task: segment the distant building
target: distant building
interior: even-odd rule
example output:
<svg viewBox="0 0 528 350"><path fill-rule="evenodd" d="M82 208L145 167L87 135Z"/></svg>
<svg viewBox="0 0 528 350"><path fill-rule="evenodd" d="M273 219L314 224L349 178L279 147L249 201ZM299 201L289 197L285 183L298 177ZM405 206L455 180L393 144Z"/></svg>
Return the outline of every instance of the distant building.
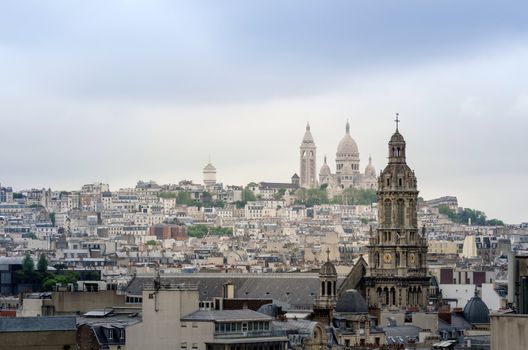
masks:
<svg viewBox="0 0 528 350"><path fill-rule="evenodd" d="M0 203L12 203L13 201L13 192L11 187L2 187L0 183Z"/></svg>
<svg viewBox="0 0 528 350"><path fill-rule="evenodd" d="M19 285L16 281L16 272L22 269L22 265L23 257L18 256L16 257L0 257L0 295L17 295L19 292Z"/></svg>
<svg viewBox="0 0 528 350"><path fill-rule="evenodd" d="M336 170L334 174L328 165L326 155L324 158L324 163L319 172L319 178L316 177L316 153L317 149L308 123L300 148L300 173L299 186L305 188L314 188L320 185L326 185L328 190L331 195L337 195L341 193L343 189L350 188L355 188L372 189L376 187L377 181L376 172L369 156L369 162L363 174L360 172L359 163L359 151L356 143L350 135L350 125L347 121L345 134L338 145L336 155Z"/></svg>
<svg viewBox="0 0 528 350"><path fill-rule="evenodd" d="M203 172L203 181L205 186L207 187L211 187L215 185L216 183L216 169L210 162L204 167Z"/></svg>
<svg viewBox="0 0 528 350"><path fill-rule="evenodd" d="M425 204L430 207L435 208L441 206L446 206L450 208L452 210L457 210L458 208L458 204L457 197L453 196L445 196L443 197L442 197L426 201Z"/></svg>
<svg viewBox="0 0 528 350"><path fill-rule="evenodd" d="M234 349L261 350L287 350L288 337L274 335L272 327L272 317L249 309L235 310L223 310L199 309L199 292L195 286L182 284L174 285L160 279L155 279L153 283L143 287L142 322L128 328L126 349L166 349L173 348L193 350L230 350Z"/></svg>
<svg viewBox="0 0 528 350"><path fill-rule="evenodd" d="M160 225L155 225L149 228L149 236L156 236L157 240L173 239L179 241L184 241L188 239L187 230L185 225L178 225L158 224Z"/></svg>

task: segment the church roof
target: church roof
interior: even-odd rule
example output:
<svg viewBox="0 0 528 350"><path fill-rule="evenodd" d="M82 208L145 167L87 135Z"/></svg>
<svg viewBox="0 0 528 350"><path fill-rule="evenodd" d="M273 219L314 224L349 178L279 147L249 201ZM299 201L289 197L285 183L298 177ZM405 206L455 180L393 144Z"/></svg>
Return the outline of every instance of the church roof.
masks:
<svg viewBox="0 0 528 350"><path fill-rule="evenodd" d="M338 313L368 313L368 307L366 302L362 295L358 291L354 289L346 290L336 303L335 310Z"/></svg>
<svg viewBox="0 0 528 350"><path fill-rule="evenodd" d="M397 129L394 134L392 136L390 140L391 144L393 142L398 142L398 143L402 142L406 142L405 141L403 137L399 132Z"/></svg>
<svg viewBox="0 0 528 350"><path fill-rule="evenodd" d="M467 322L474 324L483 324L490 323L489 313L489 309L479 296L475 292L475 296L470 299L464 308L463 315Z"/></svg>
<svg viewBox="0 0 528 350"><path fill-rule="evenodd" d="M341 140L338 145L337 152L337 154L357 154L359 153L357 145L353 138L350 135L350 127L348 122L347 120L346 128L346 132L344 136Z"/></svg>
<svg viewBox="0 0 528 350"><path fill-rule="evenodd" d="M283 310L310 308L319 294L320 283L319 274L314 273L252 274L240 274L197 273L193 274L176 274L162 277L163 283L179 284L184 283L197 286L200 296L200 300L210 300L215 297L222 297L223 284L228 281L232 282L235 286L235 298L264 298L279 301L284 305ZM135 276L129 283L126 289L128 295L141 295L144 284L152 282L152 275ZM337 289L344 280L343 277L337 276Z"/></svg>
<svg viewBox="0 0 528 350"><path fill-rule="evenodd" d="M337 272L333 264L329 261L328 261L324 263L320 269L320 275L337 275Z"/></svg>

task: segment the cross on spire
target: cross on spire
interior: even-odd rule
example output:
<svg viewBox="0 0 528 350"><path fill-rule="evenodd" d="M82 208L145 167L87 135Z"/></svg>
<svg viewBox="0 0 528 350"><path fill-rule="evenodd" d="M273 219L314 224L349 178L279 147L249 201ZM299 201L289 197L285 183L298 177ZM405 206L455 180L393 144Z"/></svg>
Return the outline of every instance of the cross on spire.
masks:
<svg viewBox="0 0 528 350"><path fill-rule="evenodd" d="M396 126L396 131L398 131L398 125L400 122L399 117L399 113L396 113L396 120L395 118Z"/></svg>
<svg viewBox="0 0 528 350"><path fill-rule="evenodd" d="M330 250L328 246L326 251L327 255L327 261L330 261L329 257L330 255Z"/></svg>

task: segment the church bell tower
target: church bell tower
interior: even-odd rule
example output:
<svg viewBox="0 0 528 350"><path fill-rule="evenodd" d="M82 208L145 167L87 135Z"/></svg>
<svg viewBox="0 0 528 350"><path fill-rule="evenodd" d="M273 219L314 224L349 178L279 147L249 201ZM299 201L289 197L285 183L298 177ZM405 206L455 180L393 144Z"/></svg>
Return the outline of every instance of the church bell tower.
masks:
<svg viewBox="0 0 528 350"><path fill-rule="evenodd" d="M368 248L369 253L367 274L365 278L366 294L369 307L382 308L393 308L407 309L411 308L424 309L427 305L430 280L427 274L426 257L428 247L424 229L421 233L417 225L417 203L418 197L417 182L414 172L406 163L406 143L398 128L399 119L396 117L396 130L388 143L389 160L388 164L379 176L377 196L378 200L378 218L379 226L376 232L371 232Z"/></svg>
<svg viewBox="0 0 528 350"><path fill-rule="evenodd" d="M305 134L302 141L300 148L300 186L304 188L314 188L317 186L316 171L316 146L310 130L310 126L311 125L307 124Z"/></svg>

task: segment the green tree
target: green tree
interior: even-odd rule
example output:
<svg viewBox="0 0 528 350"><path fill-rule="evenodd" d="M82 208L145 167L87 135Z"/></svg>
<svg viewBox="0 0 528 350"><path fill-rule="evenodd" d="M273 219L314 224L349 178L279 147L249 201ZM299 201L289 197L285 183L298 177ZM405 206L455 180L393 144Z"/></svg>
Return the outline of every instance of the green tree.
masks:
<svg viewBox="0 0 528 350"><path fill-rule="evenodd" d="M183 191L181 191L177 193L176 200L177 204L186 205L192 205L194 204L193 200L192 200L189 192Z"/></svg>
<svg viewBox="0 0 528 350"><path fill-rule="evenodd" d="M22 235L24 236L22 237L31 239L35 240L38 239L34 232L29 232Z"/></svg>
<svg viewBox="0 0 528 350"><path fill-rule="evenodd" d="M45 291L52 291L55 286L57 283L56 279L52 277L51 277L43 280L42 285L42 289Z"/></svg>
<svg viewBox="0 0 528 350"><path fill-rule="evenodd" d="M145 243L147 245L154 246L152 245L157 245L157 241L155 240L150 240Z"/></svg>
<svg viewBox="0 0 528 350"><path fill-rule="evenodd" d="M52 213L49 213L49 217L52 223L52 226L55 226L56 220L56 216L54 212L50 212Z"/></svg>
<svg viewBox="0 0 528 350"><path fill-rule="evenodd" d="M205 207L212 207L213 205L213 200L212 196L209 192L205 191L202 194L201 200L201 204Z"/></svg>
<svg viewBox="0 0 528 350"><path fill-rule="evenodd" d="M201 238L207 235L209 231L208 227L206 225L200 224L196 224L198 225L192 225L187 227L187 232L189 237L192 237Z"/></svg>
<svg viewBox="0 0 528 350"><path fill-rule="evenodd" d="M366 189L348 188L342 191L341 195L337 196L333 200L333 202L338 204L353 205L369 205L376 202L377 200L376 190L372 189Z"/></svg>
<svg viewBox="0 0 528 350"><path fill-rule="evenodd" d="M282 188L278 190L273 196L275 200L282 200L286 192L286 189Z"/></svg>
<svg viewBox="0 0 528 350"><path fill-rule="evenodd" d="M158 192L158 197L161 198L166 199L177 198L177 193L173 192L160 192L159 194Z"/></svg>
<svg viewBox="0 0 528 350"><path fill-rule="evenodd" d="M34 261L33 260L29 254L26 254L23 260L22 265L22 270L27 276L32 275L35 269Z"/></svg>
<svg viewBox="0 0 528 350"><path fill-rule="evenodd" d="M54 278L55 279L57 283L61 284L63 286L71 283L75 283L80 280L80 275L79 273L75 271L68 270L63 272L63 274L56 274Z"/></svg>
<svg viewBox="0 0 528 350"><path fill-rule="evenodd" d="M442 205L438 207L439 213L445 215L452 221L456 223L463 224L468 224L471 220L471 224L475 225L488 226L502 226L505 224L501 220L495 219L487 220L486 214L483 212L478 210L466 208L461 209L457 212L450 208L446 205Z"/></svg>
<svg viewBox="0 0 528 350"><path fill-rule="evenodd" d="M247 203L249 201L255 201L256 199L255 195L254 194L252 190L247 187L242 191L241 197L243 202Z"/></svg>
<svg viewBox="0 0 528 350"><path fill-rule="evenodd" d="M308 206L306 207L311 207L315 205L328 204L329 202L328 195L326 189L314 188L316 189L300 189L295 192L297 199L295 202L297 204L302 204Z"/></svg>
<svg viewBox="0 0 528 350"><path fill-rule="evenodd" d="M99 281L100 279L100 272L98 271L89 271L86 275L86 280L93 281Z"/></svg>
<svg viewBox="0 0 528 350"><path fill-rule="evenodd" d="M46 274L47 272L48 266L48 262L47 257L43 254L41 254L37 263L37 271L42 274Z"/></svg>
<svg viewBox="0 0 528 350"><path fill-rule="evenodd" d="M229 227L212 227L210 228L210 232L212 235L223 236L228 236L233 234L233 228Z"/></svg>

